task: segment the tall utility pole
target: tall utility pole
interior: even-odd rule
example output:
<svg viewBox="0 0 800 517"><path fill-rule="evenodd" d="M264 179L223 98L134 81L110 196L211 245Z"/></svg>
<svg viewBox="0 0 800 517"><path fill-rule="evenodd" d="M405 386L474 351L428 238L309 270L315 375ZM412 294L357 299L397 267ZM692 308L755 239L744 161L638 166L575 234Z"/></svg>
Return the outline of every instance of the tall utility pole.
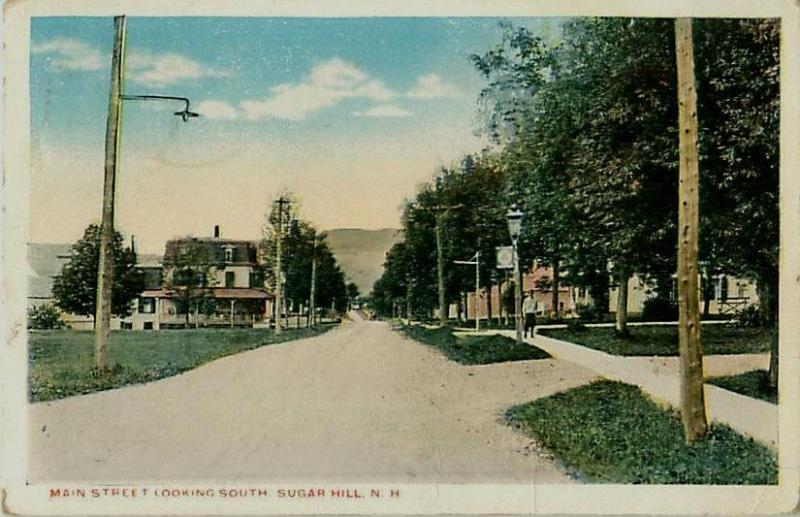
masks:
<svg viewBox="0 0 800 517"><path fill-rule="evenodd" d="M444 275L444 242L443 233L444 219L448 211L455 209L462 208L464 205L459 204L455 205L436 205L425 209L435 212L435 230L437 250L437 274L440 326L447 326L449 313L446 302L445 294Z"/></svg>
<svg viewBox="0 0 800 517"><path fill-rule="evenodd" d="M311 281L309 305L309 318L310 326L314 326L316 322L315 318L316 300L315 302L316 290L316 252L318 244L318 235L315 233L314 237L312 255Z"/></svg>
<svg viewBox="0 0 800 517"><path fill-rule="evenodd" d="M413 287L412 282L413 282L411 273L407 271L405 276L406 284L406 317L408 321L408 324L411 324L412 306L412 299Z"/></svg>
<svg viewBox="0 0 800 517"><path fill-rule="evenodd" d="M288 206L291 202L282 196L274 202L278 205L278 216L276 232L276 251L275 270L274 274L276 281L275 302L276 312L275 333L280 335L282 322L281 322L283 310L283 299L282 292L283 288L282 281L283 277L282 266L282 242L283 220L283 213L284 205Z"/></svg>
<svg viewBox="0 0 800 517"><path fill-rule="evenodd" d="M126 16L114 17L115 35L112 57L112 70L105 142L105 163L102 218L100 241L95 320L95 367L101 371L108 370L108 345L112 305L113 267L114 260L112 244L115 232L114 225L115 193L116 172L118 163L118 153L122 104L121 100L124 69L124 51L126 32Z"/></svg>
<svg viewBox="0 0 800 517"><path fill-rule="evenodd" d="M679 227L678 248L679 339L681 375L681 412L686 442L690 443L706 435L708 427L705 409L700 318L698 293L699 189L699 166L697 144L698 123L697 116L697 102L692 25L691 18L677 18L675 24L679 117Z"/></svg>
<svg viewBox="0 0 800 517"><path fill-rule="evenodd" d="M439 320L441 326L447 326L449 313L448 315L445 296L444 277L443 236L442 237L443 227L444 210L440 210L436 212L436 220L435 229L437 252L437 276L438 290L439 312Z"/></svg>

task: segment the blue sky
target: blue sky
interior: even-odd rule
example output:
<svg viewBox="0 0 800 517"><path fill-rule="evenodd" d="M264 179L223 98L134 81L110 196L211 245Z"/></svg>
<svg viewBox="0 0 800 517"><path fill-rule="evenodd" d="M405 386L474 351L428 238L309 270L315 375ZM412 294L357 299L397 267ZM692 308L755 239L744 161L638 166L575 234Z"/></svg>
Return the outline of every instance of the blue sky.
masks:
<svg viewBox="0 0 800 517"><path fill-rule="evenodd" d="M478 127L476 97L483 83L468 57L496 45L502 32L498 19L460 18L367 18L343 19L278 18L128 18L125 92L189 96L202 117L185 124L170 114L179 106L159 103L125 102L117 225L126 234L134 233L147 251L160 252L166 238L190 233L205 234L216 223L230 236L256 239L271 197L281 190L293 190L302 201L302 215L324 229L339 227L398 227L400 203L440 165L451 163L464 153L479 151L487 142L474 133ZM31 105L33 150L31 241L61 242L76 239L87 224L99 218L103 151L113 19L87 18L34 18L31 30ZM512 20L547 38L558 37L558 20L551 19Z"/></svg>

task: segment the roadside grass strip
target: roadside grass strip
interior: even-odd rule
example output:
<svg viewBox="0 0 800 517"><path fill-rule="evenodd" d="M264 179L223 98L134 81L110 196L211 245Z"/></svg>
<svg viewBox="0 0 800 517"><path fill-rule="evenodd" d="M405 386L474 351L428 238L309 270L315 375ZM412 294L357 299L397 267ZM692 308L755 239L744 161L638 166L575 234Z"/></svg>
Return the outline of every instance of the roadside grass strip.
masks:
<svg viewBox="0 0 800 517"><path fill-rule="evenodd" d="M544 336L574 343L614 355L629 356L678 356L678 326L637 326L629 328L630 334L627 338L618 336L613 328L543 329L539 332ZM740 354L769 352L771 339L777 339L776 329L740 328L724 325L709 325L702 328L702 340L704 355L723 354Z"/></svg>
<svg viewBox="0 0 800 517"><path fill-rule="evenodd" d="M765 446L734 431L726 425L712 424L706 437L690 445L685 444L680 418L676 411L662 408L634 386L614 381L602 380L508 409L506 416L507 420L533 437L542 447L556 455L572 475L581 480L594 483L754 485L776 484L778 480L778 465L776 456Z"/></svg>
<svg viewBox="0 0 800 517"><path fill-rule="evenodd" d="M768 372L765 370L753 370L736 375L707 378L705 382L712 384L730 391L769 402L774 404L778 404L778 396L777 391L769 386Z"/></svg>
<svg viewBox="0 0 800 517"><path fill-rule="evenodd" d="M279 335L268 329L217 329L142 331L112 331L109 344L109 372L101 375L93 369L93 332L66 330L29 332L29 397L32 402L47 401L116 388L127 385L148 382L180 374L219 358L267 345L319 335L334 327L325 325L312 329L286 330Z"/></svg>
<svg viewBox="0 0 800 517"><path fill-rule="evenodd" d="M513 361L545 359L551 357L548 353L534 346L527 344L517 344L515 340L507 337L495 334L487 335L456 336L450 327L431 329L413 325L405 325L400 328L408 337L437 349L450 359L466 365L488 364Z"/></svg>

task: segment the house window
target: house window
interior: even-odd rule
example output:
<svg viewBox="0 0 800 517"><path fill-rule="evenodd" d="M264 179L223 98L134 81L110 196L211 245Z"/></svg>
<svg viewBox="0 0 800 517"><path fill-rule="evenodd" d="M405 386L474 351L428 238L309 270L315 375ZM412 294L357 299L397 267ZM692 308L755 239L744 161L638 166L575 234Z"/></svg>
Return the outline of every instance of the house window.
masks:
<svg viewBox="0 0 800 517"><path fill-rule="evenodd" d="M153 330L153 322L144 322L143 325L143 330Z"/></svg>
<svg viewBox="0 0 800 517"><path fill-rule="evenodd" d="M144 314L150 314L155 313L155 298L149 297L143 297L139 298L138 307L138 312Z"/></svg>
<svg viewBox="0 0 800 517"><path fill-rule="evenodd" d="M225 246L224 251L225 262L229 263L234 261L234 251L235 251L234 247L230 246Z"/></svg>
<svg viewBox="0 0 800 517"><path fill-rule="evenodd" d="M235 272L233 271L227 271L225 274L225 287L234 287L235 285Z"/></svg>

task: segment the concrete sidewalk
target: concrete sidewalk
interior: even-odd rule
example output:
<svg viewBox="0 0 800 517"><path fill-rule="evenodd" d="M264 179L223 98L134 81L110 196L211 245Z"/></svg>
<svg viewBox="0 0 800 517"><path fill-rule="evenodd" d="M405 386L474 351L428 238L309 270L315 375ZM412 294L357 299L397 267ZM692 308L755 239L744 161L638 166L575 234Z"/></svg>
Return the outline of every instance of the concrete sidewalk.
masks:
<svg viewBox="0 0 800 517"><path fill-rule="evenodd" d="M629 357L616 356L572 343L538 335L525 341L551 354L554 358L567 361L590 370L606 378L636 385L658 400L676 407L680 406L680 380L678 375L677 358ZM706 411L711 420L720 422L773 448L777 447L778 433L778 405L735 393L709 384L705 384ZM767 354L748 354L748 358L728 359L732 356L705 356L703 369L716 375L726 375L766 366L768 361ZM491 331L498 334L514 338L514 331Z"/></svg>

